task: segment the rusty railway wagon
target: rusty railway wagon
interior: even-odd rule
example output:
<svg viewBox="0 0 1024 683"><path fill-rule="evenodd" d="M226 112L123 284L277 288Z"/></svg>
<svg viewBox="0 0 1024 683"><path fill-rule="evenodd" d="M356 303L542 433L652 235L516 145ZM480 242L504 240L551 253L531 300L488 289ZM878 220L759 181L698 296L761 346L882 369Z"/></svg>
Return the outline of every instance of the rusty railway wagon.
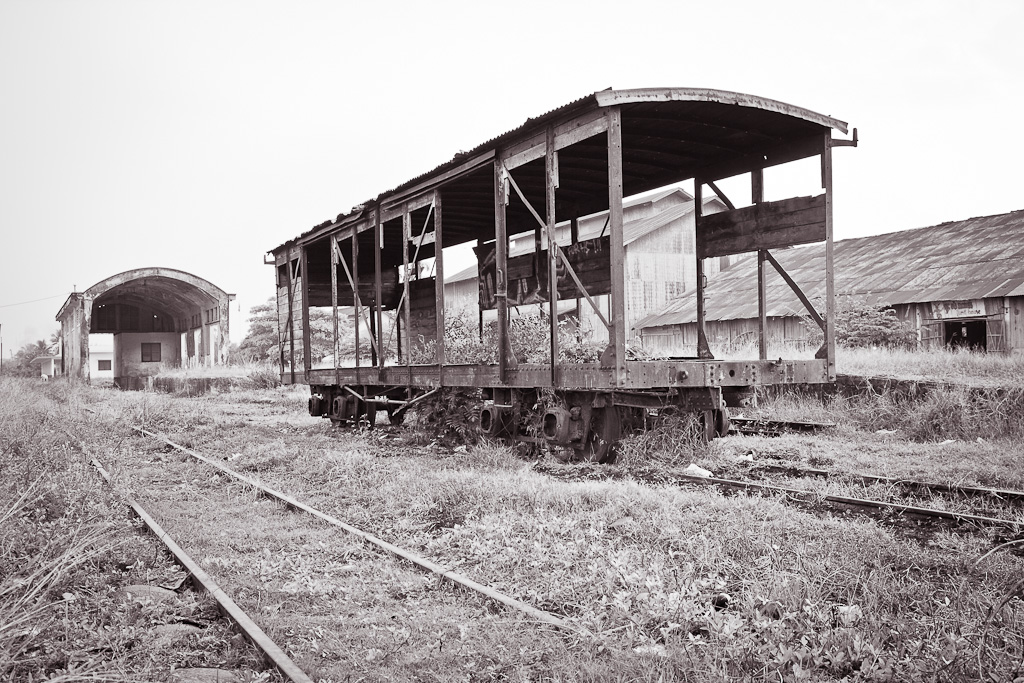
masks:
<svg viewBox="0 0 1024 683"><path fill-rule="evenodd" d="M480 431L499 438L547 443L587 460L608 461L624 428L649 411L696 411L702 415L709 436L728 430L728 406L742 405L755 386L828 383L835 380L832 197L832 149L857 141L832 138L832 130L847 134L846 122L764 97L707 89L659 88L600 91L537 117L271 250L276 271L282 382L310 385L309 412L338 424L355 424L385 408L394 423L409 406L445 386L483 390ZM627 354L623 198L688 180L693 180L696 277L698 343L687 357L635 361ZM758 287L761 336L759 359L715 360L704 331L704 259L756 251L759 262ZM468 363L446 350L445 272L445 255L459 249L475 254L479 292L478 333L492 341L493 362ZM765 345L767 263L791 285L823 332L824 343L812 359L768 359ZM593 362L559 362L558 303L572 300L594 313L607 332L607 345ZM816 242L826 242L824 311L818 312L769 251ZM812 157L820 158L821 194L765 202L763 169ZM510 312L530 301L547 310L547 363L525 363L514 354ZM749 176L751 205L736 208L715 183L736 176ZM578 219L606 211L605 228L599 237L579 240ZM324 320L330 320L334 354L314 359L314 333L324 337ZM510 237L532 233L534 247L531 254L510 255ZM726 207L718 213L702 212L704 190L709 187ZM341 339L353 338L355 358L342 360Z"/></svg>

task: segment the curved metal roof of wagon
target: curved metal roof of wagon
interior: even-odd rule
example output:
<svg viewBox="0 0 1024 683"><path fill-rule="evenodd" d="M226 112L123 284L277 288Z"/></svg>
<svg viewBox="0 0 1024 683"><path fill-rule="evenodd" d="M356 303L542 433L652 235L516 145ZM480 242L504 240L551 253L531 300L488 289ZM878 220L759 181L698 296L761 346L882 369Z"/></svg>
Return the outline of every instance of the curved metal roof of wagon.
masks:
<svg viewBox="0 0 1024 683"><path fill-rule="evenodd" d="M369 200L346 214L339 214L336 219L319 224L301 235L280 245L271 251L276 252L319 231L324 231L361 218L366 206L382 202L411 188L424 184L478 157L491 153L510 142L536 134L550 121L610 106L627 105L687 104L686 117L677 117L677 122L720 129L718 133L724 139L743 133L772 137L758 128L770 129L788 125L788 135L778 138L774 142L791 142L807 136L815 129L835 129L847 134L847 123L838 119L776 100L737 92L700 88L644 88L619 90L608 89L591 94L527 120L520 126L489 140L466 152L461 152L439 166ZM748 130L733 128L724 124L736 121L722 121L726 111L722 106L742 108L741 117L751 126ZM623 112L624 139L626 135L628 111ZM652 137L651 150L658 151L660 143ZM736 152L733 157L744 155Z"/></svg>

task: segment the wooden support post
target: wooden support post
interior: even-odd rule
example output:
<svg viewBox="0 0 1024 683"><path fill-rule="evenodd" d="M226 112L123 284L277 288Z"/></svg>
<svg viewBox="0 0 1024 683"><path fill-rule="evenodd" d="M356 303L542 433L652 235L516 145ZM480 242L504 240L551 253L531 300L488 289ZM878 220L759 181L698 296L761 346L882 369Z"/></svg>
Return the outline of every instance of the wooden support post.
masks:
<svg viewBox="0 0 1024 683"><path fill-rule="evenodd" d="M371 310L371 314L368 319L369 331L371 339L379 339L379 335L376 323L376 317ZM371 350L371 366L378 366L380 359L376 345L372 345Z"/></svg>
<svg viewBox="0 0 1024 683"><path fill-rule="evenodd" d="M494 203L495 225L495 293L497 318L499 379L502 384L506 384L508 365L506 350L508 346L507 269L506 196L505 171L500 160L496 159L494 163Z"/></svg>
<svg viewBox="0 0 1024 683"><path fill-rule="evenodd" d="M280 378L283 383L284 379L285 355L284 348L284 342L285 338L282 330L280 304L280 289L281 283L280 274L280 270L277 271L277 294L275 298L277 314L277 333L280 361ZM190 322L186 317L185 322L185 331L189 338L191 338ZM286 251L285 272L290 274L290 265L287 260L288 254ZM187 356L187 344L185 352ZM276 264L274 268L279 268ZM288 298L290 302L290 294Z"/></svg>
<svg viewBox="0 0 1024 683"><path fill-rule="evenodd" d="M397 333L396 340L397 354L396 361L400 366L403 362L403 349L402 340L403 328L401 322L401 316L400 311L396 310L394 314L395 316L395 324L397 327Z"/></svg>
<svg viewBox="0 0 1024 683"><path fill-rule="evenodd" d="M608 109L608 165L610 248L611 264L611 292L609 317L611 321L611 343L614 349L615 383L620 386L626 383L626 340L625 263L625 248L623 238L623 211L622 207L623 187L622 141L621 115L619 107L615 106Z"/></svg>
<svg viewBox="0 0 1024 683"><path fill-rule="evenodd" d="M374 284L374 314L376 331L375 336L379 350L377 361L378 368L383 367L386 360L388 350L384 345L388 342L384 338L383 314L382 309L382 268L381 253L383 249L383 226L379 209L374 211L374 241L375 245L374 256L375 279Z"/></svg>
<svg viewBox="0 0 1024 683"><path fill-rule="evenodd" d="M443 386L443 381L445 357L445 337L444 285L442 215L442 196L440 190L434 190L435 266L436 275L435 290L437 302L436 311L436 343L439 383Z"/></svg>
<svg viewBox="0 0 1024 683"><path fill-rule="evenodd" d="M758 252L758 267L757 274L758 282L757 289L758 293L759 333L759 356L760 360L767 360L767 326L766 303L767 292L766 291L766 250L760 249Z"/></svg>
<svg viewBox="0 0 1024 683"><path fill-rule="evenodd" d="M289 310L287 320L287 331L289 342L289 357L290 379L293 385L295 382L295 364L294 341L294 308L296 268L292 264L292 251L289 247L287 255L288 260L286 269L288 274L288 292Z"/></svg>
<svg viewBox="0 0 1024 683"><path fill-rule="evenodd" d="M303 246L300 252L300 273L302 281L302 314L303 344L304 380L308 385L311 368L311 346L310 341L311 337L309 317L309 282L307 266L307 247Z"/></svg>
<svg viewBox="0 0 1024 683"><path fill-rule="evenodd" d="M361 359L360 346L360 329L362 322L361 304L358 289L358 225L352 227L352 249L351 284L353 292L353 297L355 356L355 365L357 377Z"/></svg>
<svg viewBox="0 0 1024 683"><path fill-rule="evenodd" d="M483 344L484 320L484 312L483 303L480 298L478 293L478 339ZM476 241L477 254L481 253L481 250L484 240L478 238ZM478 277L480 270L478 262Z"/></svg>
<svg viewBox="0 0 1024 683"><path fill-rule="evenodd" d="M548 126L545 155L545 185L546 207L547 259L549 293L550 327L550 378L552 387L558 386L558 317L557 308L558 302L557 279L557 244L555 236L556 212L556 201L555 192L558 184L557 169L557 158L555 149L554 128Z"/></svg>
<svg viewBox="0 0 1024 683"><path fill-rule="evenodd" d="M825 130L822 151L822 185L825 191L825 230L826 306L826 318L825 341L823 347L827 364L828 380L833 383L836 378L836 372L835 305L834 272L833 226L832 167L832 147L831 130Z"/></svg>
<svg viewBox="0 0 1024 683"><path fill-rule="evenodd" d="M411 353L412 349L410 320L411 320L410 283L409 258L408 248L412 237L412 215L407 210L403 215L403 242L402 246L403 266L403 309L401 313L405 318L404 332L406 336L405 351L405 363L408 367L411 363ZM396 310L396 315L400 314Z"/></svg>
<svg viewBox="0 0 1024 683"><path fill-rule="evenodd" d="M694 178L694 211L696 258L696 266L697 348L697 355L699 359L714 359L707 340L705 328L705 284L704 262L700 255L701 251L700 243L702 238L701 232L702 216L702 192L703 184L701 178Z"/></svg>
<svg viewBox="0 0 1024 683"><path fill-rule="evenodd" d="M331 287L333 331L333 360L335 375L335 383L340 385L339 340L338 299L338 284L337 271L339 255L338 252L339 248L336 235L330 235L329 241L331 256Z"/></svg>
<svg viewBox="0 0 1024 683"><path fill-rule="evenodd" d="M758 252L758 300L759 322L759 360L767 360L768 332L766 309L767 311L766 266L767 250L761 248ZM763 202L763 169L756 169L751 171L751 195L752 203L756 205Z"/></svg>
<svg viewBox="0 0 1024 683"><path fill-rule="evenodd" d="M579 219L574 210L574 214L570 222L570 236L571 244L576 245L579 240ZM577 292L575 300L577 324L577 334L579 334L579 330L582 323L582 318L580 310L581 304L581 300Z"/></svg>

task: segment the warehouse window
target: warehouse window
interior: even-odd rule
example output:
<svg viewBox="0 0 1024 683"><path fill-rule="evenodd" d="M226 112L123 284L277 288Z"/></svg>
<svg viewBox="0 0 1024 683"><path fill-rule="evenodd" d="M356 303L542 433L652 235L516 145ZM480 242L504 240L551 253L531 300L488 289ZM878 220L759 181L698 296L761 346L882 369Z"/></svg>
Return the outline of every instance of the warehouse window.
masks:
<svg viewBox="0 0 1024 683"><path fill-rule="evenodd" d="M112 360L98 360L98 364L97 371L110 371L112 368Z"/></svg>
<svg viewBox="0 0 1024 683"><path fill-rule="evenodd" d="M161 343L142 343L141 346L142 362L161 362Z"/></svg>

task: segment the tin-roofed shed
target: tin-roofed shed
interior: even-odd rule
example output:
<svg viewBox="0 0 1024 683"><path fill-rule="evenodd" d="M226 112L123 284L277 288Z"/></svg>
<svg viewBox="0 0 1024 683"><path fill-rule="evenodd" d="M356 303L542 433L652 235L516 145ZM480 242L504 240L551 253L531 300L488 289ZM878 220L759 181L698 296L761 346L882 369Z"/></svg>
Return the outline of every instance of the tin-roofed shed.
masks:
<svg viewBox="0 0 1024 683"><path fill-rule="evenodd" d="M962 346L993 351L1024 351L1024 210L867 237L835 242L835 289L838 297L854 297L866 303L891 307L918 335L922 347ZM739 345L757 339L758 299L747 296L757 277L757 259L748 257L709 281L707 291L707 334L713 343ZM647 348L671 351L696 344L696 307L692 300L681 298L635 325ZM807 342L806 309L783 279L774 273L766 285L769 342L796 345ZM820 244L774 252L778 262L812 300L825 294L820 275L825 254Z"/></svg>

